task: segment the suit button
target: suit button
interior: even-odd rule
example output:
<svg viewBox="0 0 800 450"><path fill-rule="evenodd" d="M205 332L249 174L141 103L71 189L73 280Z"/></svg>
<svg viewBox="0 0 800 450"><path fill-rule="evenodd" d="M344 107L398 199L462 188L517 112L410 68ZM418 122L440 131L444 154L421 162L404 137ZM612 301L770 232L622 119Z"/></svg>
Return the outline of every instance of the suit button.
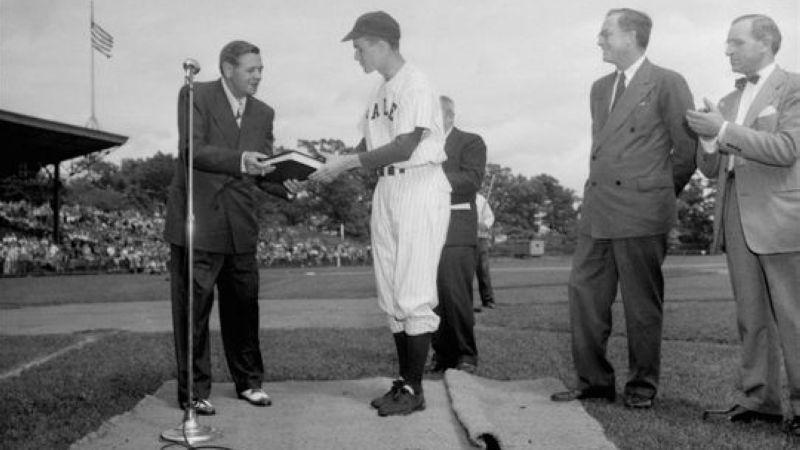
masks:
<svg viewBox="0 0 800 450"><path fill-rule="evenodd" d="M592 181L591 184L592 186L596 186L598 184L594 181Z"/></svg>
<svg viewBox="0 0 800 450"><path fill-rule="evenodd" d="M591 160L593 161L596 160L596 156L591 156Z"/></svg>
<svg viewBox="0 0 800 450"><path fill-rule="evenodd" d="M615 183L618 187L619 186L621 185L621 181L617 180L616 179Z"/></svg>
<svg viewBox="0 0 800 450"><path fill-rule="evenodd" d="M631 127L630 130L631 133L635 132L635 127Z"/></svg>

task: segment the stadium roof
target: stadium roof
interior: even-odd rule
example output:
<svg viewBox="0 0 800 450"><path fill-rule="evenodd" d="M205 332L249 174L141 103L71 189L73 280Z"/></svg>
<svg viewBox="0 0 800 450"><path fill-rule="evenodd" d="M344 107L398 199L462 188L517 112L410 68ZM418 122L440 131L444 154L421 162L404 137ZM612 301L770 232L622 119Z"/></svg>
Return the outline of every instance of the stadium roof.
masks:
<svg viewBox="0 0 800 450"><path fill-rule="evenodd" d="M21 163L42 165L51 164L121 145L127 141L128 137L107 132L61 123L7 111L0 109L0 136L2 136L3 149L0 153L0 172L14 172Z"/></svg>

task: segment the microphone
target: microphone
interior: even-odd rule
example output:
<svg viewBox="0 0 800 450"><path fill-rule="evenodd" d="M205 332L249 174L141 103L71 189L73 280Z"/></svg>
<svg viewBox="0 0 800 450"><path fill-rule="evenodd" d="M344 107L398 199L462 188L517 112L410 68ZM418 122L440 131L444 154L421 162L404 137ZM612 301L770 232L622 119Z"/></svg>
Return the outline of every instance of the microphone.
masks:
<svg viewBox="0 0 800 450"><path fill-rule="evenodd" d="M196 60L191 58L188 58L183 61L182 65L184 70L188 76L193 76L199 73L200 69L200 65Z"/></svg>

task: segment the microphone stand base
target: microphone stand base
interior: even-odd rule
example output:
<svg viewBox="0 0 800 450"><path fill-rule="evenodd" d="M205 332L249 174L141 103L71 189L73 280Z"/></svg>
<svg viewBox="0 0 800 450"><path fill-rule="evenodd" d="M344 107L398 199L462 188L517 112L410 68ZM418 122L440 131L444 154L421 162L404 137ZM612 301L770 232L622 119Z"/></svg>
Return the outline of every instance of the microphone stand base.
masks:
<svg viewBox="0 0 800 450"><path fill-rule="evenodd" d="M178 427L166 430L161 433L161 438L166 441L180 443L185 443L191 445L198 443L207 442L221 437L222 433L208 426L203 426L198 423L193 410L187 410L186 416L182 425Z"/></svg>

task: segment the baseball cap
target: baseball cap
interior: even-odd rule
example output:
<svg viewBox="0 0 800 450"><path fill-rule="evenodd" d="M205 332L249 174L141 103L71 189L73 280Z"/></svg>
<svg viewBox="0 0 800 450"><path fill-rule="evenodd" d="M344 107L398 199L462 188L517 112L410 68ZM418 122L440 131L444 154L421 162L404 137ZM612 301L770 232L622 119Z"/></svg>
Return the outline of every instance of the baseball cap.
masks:
<svg viewBox="0 0 800 450"><path fill-rule="evenodd" d="M342 42L353 40L366 35L382 38L388 41L399 41L400 37L400 27L397 21L384 11L367 12L357 19L353 28L342 40Z"/></svg>

